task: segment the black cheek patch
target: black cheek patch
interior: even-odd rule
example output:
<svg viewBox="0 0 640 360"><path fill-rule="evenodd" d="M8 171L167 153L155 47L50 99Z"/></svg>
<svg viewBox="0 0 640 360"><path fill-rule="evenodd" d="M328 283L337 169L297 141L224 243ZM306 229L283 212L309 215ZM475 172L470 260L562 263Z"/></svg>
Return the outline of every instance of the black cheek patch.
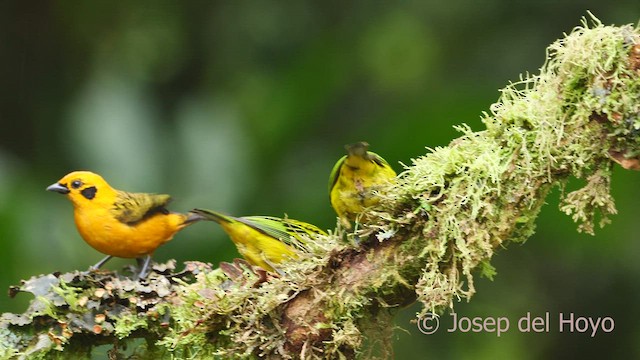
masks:
<svg viewBox="0 0 640 360"><path fill-rule="evenodd" d="M81 190L81 193L85 198L90 200L94 198L97 192L97 188L92 186L93 187L84 188L86 189Z"/></svg>

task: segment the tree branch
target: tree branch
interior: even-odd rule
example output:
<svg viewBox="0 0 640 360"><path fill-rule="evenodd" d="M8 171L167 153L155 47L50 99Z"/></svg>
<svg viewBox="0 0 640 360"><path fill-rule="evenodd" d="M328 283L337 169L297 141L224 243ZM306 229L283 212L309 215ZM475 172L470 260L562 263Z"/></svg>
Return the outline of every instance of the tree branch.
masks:
<svg viewBox="0 0 640 360"><path fill-rule="evenodd" d="M510 242L523 242L533 234L537 216L548 192L555 186L562 187L570 177L586 179L585 187L565 195L560 208L578 223L578 230L593 233L596 219L602 227L616 211L609 192L611 167L615 161L627 169L640 169L640 35L639 28L604 26L594 17L592 28L580 27L548 48L548 58L539 75L529 76L503 89L501 98L482 119L487 129L475 133L465 125L457 127L462 136L416 160L399 176L398 182L383 193L380 207L366 211L368 220L354 236L339 228L329 236L314 238L315 248L307 260L285 265L283 277L268 277L266 281L240 264L212 270L205 264L188 262L186 270L176 273L172 263L155 265L148 283L140 283L110 272L53 274L33 278L11 291L29 291L36 296L29 309L22 315L3 314L0 324L0 355L4 357L55 356L84 356L100 344L113 344L112 355L115 359L123 343L131 343L137 353L181 357L194 356L312 358L350 358L366 350L363 345L366 334L371 344L381 340L383 352L388 346L389 323L396 309L420 300L425 311L440 311L453 306L453 298L470 298L474 293L474 270L490 277L496 272L489 263L496 248Z"/></svg>

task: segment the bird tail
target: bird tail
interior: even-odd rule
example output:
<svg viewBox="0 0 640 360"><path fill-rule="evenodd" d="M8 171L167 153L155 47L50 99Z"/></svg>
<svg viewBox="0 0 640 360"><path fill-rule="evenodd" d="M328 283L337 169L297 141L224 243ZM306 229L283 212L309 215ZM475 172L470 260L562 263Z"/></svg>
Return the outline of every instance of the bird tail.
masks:
<svg viewBox="0 0 640 360"><path fill-rule="evenodd" d="M189 225L196 222L207 219L203 216L199 214L192 211L189 211L184 219L183 224L185 225Z"/></svg>
<svg viewBox="0 0 640 360"><path fill-rule="evenodd" d="M203 220L214 221L218 223L229 222L233 222L233 218L227 215L217 212L211 210L203 209L194 209L189 212L189 217L193 216L195 221Z"/></svg>
<svg viewBox="0 0 640 360"><path fill-rule="evenodd" d="M356 143L345 145L345 149L346 149L348 154L351 155L361 157L367 159L367 153L369 146L370 145L366 142L362 141Z"/></svg>

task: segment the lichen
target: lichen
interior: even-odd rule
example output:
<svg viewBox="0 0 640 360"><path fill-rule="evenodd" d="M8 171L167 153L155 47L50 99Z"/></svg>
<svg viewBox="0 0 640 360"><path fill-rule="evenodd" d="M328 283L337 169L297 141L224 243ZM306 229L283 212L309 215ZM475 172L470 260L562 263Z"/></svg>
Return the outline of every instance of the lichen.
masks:
<svg viewBox="0 0 640 360"><path fill-rule="evenodd" d="M24 314L2 314L0 325L0 354L5 354L0 358L25 357L32 358L36 357L49 358L59 356L63 358L83 358L90 355L92 347L105 343L111 343L117 346L119 339L136 337L131 335L139 330L153 327L156 331L146 335L162 336L164 331L157 331L169 325L168 309L166 305L175 297L178 287L196 274L210 269L209 265L195 262L188 263L183 271L175 272L175 260L164 264L155 264L148 280L134 280L129 277L106 271L98 272L82 272L78 271L62 274L50 274L34 277L9 290L12 297L21 292L30 293L36 296Z"/></svg>

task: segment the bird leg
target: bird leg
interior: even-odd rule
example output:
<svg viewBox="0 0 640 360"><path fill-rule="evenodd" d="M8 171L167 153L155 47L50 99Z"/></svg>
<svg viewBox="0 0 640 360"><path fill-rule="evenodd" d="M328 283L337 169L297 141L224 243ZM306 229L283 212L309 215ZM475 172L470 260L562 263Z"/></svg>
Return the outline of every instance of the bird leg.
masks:
<svg viewBox="0 0 640 360"><path fill-rule="evenodd" d="M110 260L113 256L109 255L110 256L107 256L94 265L92 266L90 266L89 271L92 271L97 270L103 266L106 262Z"/></svg>
<svg viewBox="0 0 640 360"><path fill-rule="evenodd" d="M264 254L262 254L262 260L268 265L272 268L273 268L276 273L280 276L282 277L286 275L285 274L282 270L278 269L274 263L268 260Z"/></svg>
<svg viewBox="0 0 640 360"><path fill-rule="evenodd" d="M140 271L138 275L138 279L143 279L146 277L148 268L151 261L151 255L147 255L143 258L136 258L137 263L139 268L140 268Z"/></svg>

